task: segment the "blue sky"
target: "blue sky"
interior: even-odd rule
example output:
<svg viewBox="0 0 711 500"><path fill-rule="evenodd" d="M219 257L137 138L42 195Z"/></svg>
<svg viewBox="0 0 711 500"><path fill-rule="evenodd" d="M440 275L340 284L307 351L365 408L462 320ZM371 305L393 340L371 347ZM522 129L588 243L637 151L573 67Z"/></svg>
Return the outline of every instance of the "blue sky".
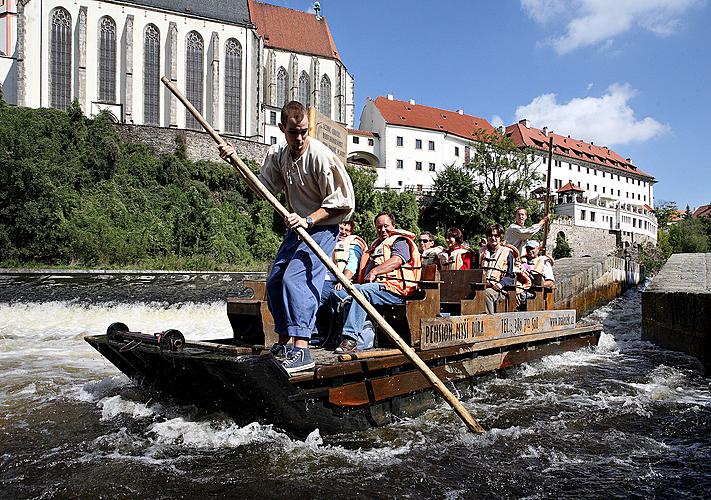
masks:
<svg viewBox="0 0 711 500"><path fill-rule="evenodd" d="M558 133L610 147L656 178L655 201L676 201L680 208L711 203L711 155L708 151L706 128L711 126L711 0L509 0L489 1L321 0L321 13L326 17L342 59L355 79L356 128L365 99L393 93L396 98L451 110L462 109L468 114L483 117L496 125L528 118L535 127L547 126ZM305 0L267 0L274 4L311 12L313 2Z"/></svg>

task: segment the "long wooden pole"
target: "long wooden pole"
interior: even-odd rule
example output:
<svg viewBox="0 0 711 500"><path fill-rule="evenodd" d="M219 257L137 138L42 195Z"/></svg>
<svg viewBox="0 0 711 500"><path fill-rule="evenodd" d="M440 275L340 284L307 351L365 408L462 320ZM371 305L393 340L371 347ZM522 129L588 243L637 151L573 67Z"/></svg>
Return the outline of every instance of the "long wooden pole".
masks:
<svg viewBox="0 0 711 500"><path fill-rule="evenodd" d="M548 159L547 182L546 190L545 209L545 215L548 216L550 208L550 199L551 177L552 172L553 150L553 134L554 133L550 132L549 147ZM541 253L546 254L547 243L550 221L546 221L544 229L543 242Z"/></svg>
<svg viewBox="0 0 711 500"><path fill-rule="evenodd" d="M295 230L303 242L315 253L328 269L339 281L354 299L368 314L397 346L408 359L419 369L432 385L448 403L471 431L480 433L485 431L457 398L447 388L444 384L431 370L417 354L395 331L368 301L342 273L303 227L297 227ZM289 212L259 180L234 152L229 158L231 163L254 191L268 201L284 219L288 216ZM166 77L162 77L161 81L182 103L212 137L218 145L226 144L219 134L209 125L201 115L180 91Z"/></svg>

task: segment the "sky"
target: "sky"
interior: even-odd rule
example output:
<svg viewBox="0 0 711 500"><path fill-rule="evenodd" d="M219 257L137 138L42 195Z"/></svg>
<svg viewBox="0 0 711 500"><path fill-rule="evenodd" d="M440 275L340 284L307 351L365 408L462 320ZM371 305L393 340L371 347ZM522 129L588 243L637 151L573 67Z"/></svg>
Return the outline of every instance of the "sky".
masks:
<svg viewBox="0 0 711 500"><path fill-rule="evenodd" d="M321 14L326 18L342 60L355 80L355 128L367 98L390 94L401 100L414 99L417 103L449 110L463 109L465 113L489 120L494 126L511 124L525 117L533 125L612 149L657 179L654 204L673 201L681 208L711 203L711 156L706 146L706 126L711 127L711 0L357 0L321 0ZM313 12L312 0L265 0L272 4Z"/></svg>

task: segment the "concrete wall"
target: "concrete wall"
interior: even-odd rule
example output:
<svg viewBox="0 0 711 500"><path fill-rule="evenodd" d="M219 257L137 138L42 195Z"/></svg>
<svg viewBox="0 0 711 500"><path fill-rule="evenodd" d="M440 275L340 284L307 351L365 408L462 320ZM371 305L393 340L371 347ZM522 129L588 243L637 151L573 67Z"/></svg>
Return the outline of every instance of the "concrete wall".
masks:
<svg viewBox="0 0 711 500"><path fill-rule="evenodd" d="M644 276L640 265L634 262L615 257L606 257L597 259L585 258L575 258L559 259L554 266L556 277L555 307L561 309L577 309L579 317L589 312L622 294L625 290L640 283Z"/></svg>
<svg viewBox="0 0 711 500"><path fill-rule="evenodd" d="M222 161L219 157L216 144L206 132L200 132L148 126L130 125L116 125L116 130L123 140L133 143L140 143L148 145L160 153L167 153L175 151L177 144L182 141L186 144L188 156L192 161L203 160ZM261 164L270 146L257 142L249 141L225 135L225 139L233 144L241 158L253 160Z"/></svg>
<svg viewBox="0 0 711 500"><path fill-rule="evenodd" d="M673 254L655 278L653 284L642 294L642 338L653 342L659 346L674 350L682 351L697 357L703 362L707 370L711 368L711 253L704 254Z"/></svg>

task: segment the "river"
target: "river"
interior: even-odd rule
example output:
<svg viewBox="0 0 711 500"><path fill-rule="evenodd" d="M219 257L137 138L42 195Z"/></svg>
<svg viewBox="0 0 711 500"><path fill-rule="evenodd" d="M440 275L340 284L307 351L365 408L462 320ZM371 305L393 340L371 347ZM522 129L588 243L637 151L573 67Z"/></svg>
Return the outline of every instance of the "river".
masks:
<svg viewBox="0 0 711 500"><path fill-rule="evenodd" d="M605 326L598 348L551 356L512 371L507 377L484 380L465 404L488 431L480 435L468 434L447 405L379 429L325 437L316 431L301 442L266 424L237 425L225 415L179 404L148 390L136 387L83 340L84 335L100 334L115 320L145 332L176 328L195 340L231 335L223 301L158 302L150 293L79 293L90 284L42 276L27 280L5 277L0 306L0 498L196 498L200 497L327 498L342 496L371 498L586 497L708 497L711 487L711 381L692 357L660 349L640 339L640 290L634 289L590 315ZM138 275L120 278L124 290L153 279ZM176 275L174 289L184 286L184 279Z"/></svg>

